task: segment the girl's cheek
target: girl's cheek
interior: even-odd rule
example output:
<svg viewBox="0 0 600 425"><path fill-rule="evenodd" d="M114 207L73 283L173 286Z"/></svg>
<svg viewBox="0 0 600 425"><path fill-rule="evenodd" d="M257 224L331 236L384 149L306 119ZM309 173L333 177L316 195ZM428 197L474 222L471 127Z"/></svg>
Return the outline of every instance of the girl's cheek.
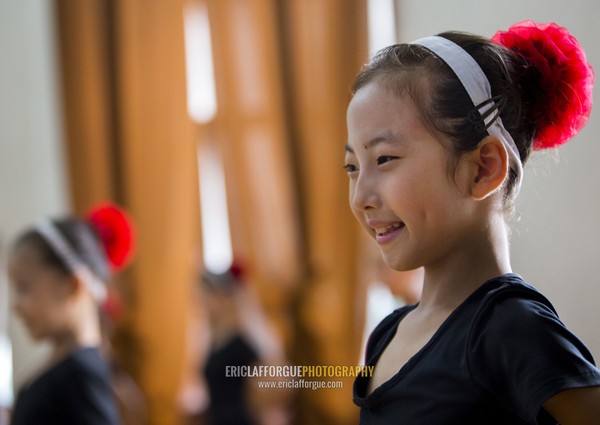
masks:
<svg viewBox="0 0 600 425"><path fill-rule="evenodd" d="M16 297L15 301L13 303L13 310L15 314L19 317L24 318L28 316L28 303L26 298L21 296L22 297Z"/></svg>
<svg viewBox="0 0 600 425"><path fill-rule="evenodd" d="M15 292L13 300L13 309L15 313L19 316L24 317L28 317L35 314L39 311L43 309L43 301L42 297L34 292L28 291L24 291L22 292Z"/></svg>

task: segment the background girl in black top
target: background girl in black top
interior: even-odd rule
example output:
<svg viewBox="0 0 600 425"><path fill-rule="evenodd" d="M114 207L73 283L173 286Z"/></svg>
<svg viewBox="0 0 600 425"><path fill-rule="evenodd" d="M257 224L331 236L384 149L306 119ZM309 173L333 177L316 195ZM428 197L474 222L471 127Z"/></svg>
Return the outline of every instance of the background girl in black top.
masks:
<svg viewBox="0 0 600 425"><path fill-rule="evenodd" d="M106 297L106 284L113 270L122 267L131 256L133 244L133 235L131 225L126 215L114 205L102 205L93 210L86 219L70 218L55 221L45 220L21 235L15 243L9 263L9 275L14 291L14 307L33 339L49 341L52 345L52 352L46 368L35 378L22 388L17 397L12 419L12 425L116 425L120 423L111 388L109 368L100 352L101 334L98 306Z"/></svg>

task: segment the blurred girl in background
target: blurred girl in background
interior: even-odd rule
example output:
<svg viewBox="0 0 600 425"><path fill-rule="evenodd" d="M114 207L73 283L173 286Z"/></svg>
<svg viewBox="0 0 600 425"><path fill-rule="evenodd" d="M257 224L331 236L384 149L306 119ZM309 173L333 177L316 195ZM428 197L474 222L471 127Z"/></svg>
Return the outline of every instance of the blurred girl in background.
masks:
<svg viewBox="0 0 600 425"><path fill-rule="evenodd" d="M11 421L15 425L59 424L64 425L119 425L120 420L111 388L110 369L101 351L102 340L99 307L107 295L106 285L114 271L126 265L133 251L134 241L131 223L126 214L116 206L105 204L95 209L84 219L72 217L59 220L44 220L22 234L14 244L9 261L9 277L14 290L13 301L15 311L22 320L33 339L40 341L49 341L52 345L51 355L44 369L19 391Z"/></svg>
<svg viewBox="0 0 600 425"><path fill-rule="evenodd" d="M290 423L289 404L291 400L291 391L287 389L274 389L260 388L255 378L240 376L228 376L227 367L262 365L281 365L286 363L282 345L272 325L265 316L257 296L240 265L235 264L221 274L204 270L200 278L199 292L202 315L196 334L192 336L191 345L199 345L193 360L197 365L198 375L184 386L180 395L183 409L188 415L192 415L191 423L205 425L286 425ZM263 381L273 381L279 378L267 377L257 378Z"/></svg>

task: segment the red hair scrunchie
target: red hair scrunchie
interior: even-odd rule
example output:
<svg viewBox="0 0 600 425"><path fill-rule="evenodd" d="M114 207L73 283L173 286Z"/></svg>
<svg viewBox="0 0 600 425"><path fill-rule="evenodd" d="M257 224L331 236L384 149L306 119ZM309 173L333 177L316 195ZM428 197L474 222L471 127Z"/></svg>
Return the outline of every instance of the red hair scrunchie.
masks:
<svg viewBox="0 0 600 425"><path fill-rule="evenodd" d="M87 215L86 219L91 224L102 243L110 265L113 270L119 270L126 266L133 256L135 249L135 231L133 222L127 213L117 206L111 203L104 203L94 207Z"/></svg>
<svg viewBox="0 0 600 425"><path fill-rule="evenodd" d="M519 53L540 72L543 93L535 109L535 117L538 129L533 145L534 150L554 148L565 143L582 129L587 122L592 108L592 92L594 81L594 72L586 57L585 52L575 37L565 28L553 23L542 24L531 21L525 21L512 26L506 31L498 31L491 40Z"/></svg>

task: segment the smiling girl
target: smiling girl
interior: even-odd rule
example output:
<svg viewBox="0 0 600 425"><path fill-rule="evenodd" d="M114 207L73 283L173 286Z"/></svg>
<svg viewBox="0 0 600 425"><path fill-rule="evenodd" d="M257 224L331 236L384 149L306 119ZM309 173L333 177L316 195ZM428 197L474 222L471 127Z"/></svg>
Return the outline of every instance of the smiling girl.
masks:
<svg viewBox="0 0 600 425"><path fill-rule="evenodd" d="M401 271L425 267L424 284L420 303L393 311L372 333L366 351L367 365L375 365L374 376L356 378L353 401L361 407L361 424L464 424L540 424L587 425L600 423L600 372L586 346L562 324L549 300L511 271L507 218L523 178L523 167L532 149L552 148L569 140L586 122L590 112L593 73L578 42L561 26L524 21L490 40L466 33L450 32L381 50L357 77L347 115L349 140L346 150L346 167L350 180L350 203L355 216L377 243L388 266Z"/></svg>

